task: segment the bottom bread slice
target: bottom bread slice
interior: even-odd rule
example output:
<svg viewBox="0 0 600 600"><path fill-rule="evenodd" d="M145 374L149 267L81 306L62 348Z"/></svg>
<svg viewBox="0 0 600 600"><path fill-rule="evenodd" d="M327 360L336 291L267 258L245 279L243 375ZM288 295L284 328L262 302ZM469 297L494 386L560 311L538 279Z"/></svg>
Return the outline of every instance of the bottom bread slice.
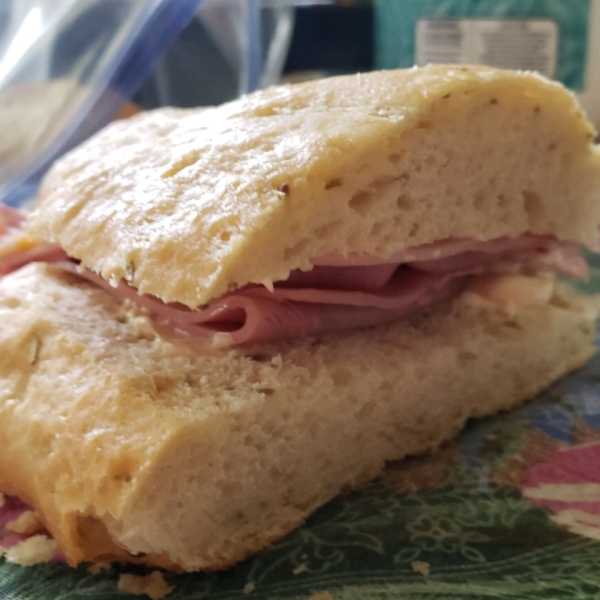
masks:
<svg viewBox="0 0 600 600"><path fill-rule="evenodd" d="M584 364L592 354L597 304L557 285L546 300L502 309L471 291L425 316L383 327L245 351L203 350L156 330L151 320L132 306L119 304L102 291L46 265L30 265L0 280L0 488L34 507L69 562L122 559L187 570L224 568L288 533L312 511L347 487L356 487L381 473L386 461L433 449L458 432L468 418L490 414L525 400L567 372Z"/></svg>

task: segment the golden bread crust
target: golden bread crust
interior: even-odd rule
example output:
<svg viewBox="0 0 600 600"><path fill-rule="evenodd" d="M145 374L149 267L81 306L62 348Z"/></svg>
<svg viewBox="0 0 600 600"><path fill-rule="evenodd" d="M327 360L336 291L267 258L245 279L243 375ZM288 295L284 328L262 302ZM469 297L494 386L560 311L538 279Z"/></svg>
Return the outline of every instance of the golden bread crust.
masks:
<svg viewBox="0 0 600 600"><path fill-rule="evenodd" d="M487 68L437 65L421 69L377 72L272 88L213 109L161 109L111 125L57 163L44 181L34 225L38 236L59 243L71 255L109 279L126 279L142 292L195 307L249 282L269 282L286 278L292 268L310 269L312 259L328 252L373 254L384 259L400 249L449 237L492 238L526 232L549 233L596 248L600 209L596 194L600 183L600 154L592 144L595 132L565 88L535 75Z"/></svg>

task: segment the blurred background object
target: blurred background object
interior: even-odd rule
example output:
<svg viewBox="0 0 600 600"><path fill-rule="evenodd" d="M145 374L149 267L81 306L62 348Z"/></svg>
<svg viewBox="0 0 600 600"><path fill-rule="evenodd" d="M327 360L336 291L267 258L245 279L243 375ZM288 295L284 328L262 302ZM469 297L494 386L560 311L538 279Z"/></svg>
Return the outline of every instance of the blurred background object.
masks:
<svg viewBox="0 0 600 600"><path fill-rule="evenodd" d="M278 81L285 63L294 25L295 7L324 2L303 0L0 0L0 196L0 200L14 205L19 204L34 193L42 175L54 159L93 133L115 116L123 104L132 98L145 108L163 105L185 106L215 104Z"/></svg>
<svg viewBox="0 0 600 600"><path fill-rule="evenodd" d="M332 0L261 0L254 35L261 38L260 46L252 49L261 56L244 53L234 42L243 38L235 12L230 9L238 0L205 0L202 9L190 22L168 51L158 60L152 73L135 96L134 101L146 109L168 104L182 106L215 105L231 99L250 89L266 87L279 82L283 74L286 80L296 81L316 77L373 69L374 48L373 6L371 0L347 0L337 3ZM249 59L253 61L249 69L244 69L243 61ZM252 85L245 85L243 76L247 76Z"/></svg>
<svg viewBox="0 0 600 600"><path fill-rule="evenodd" d="M41 175L54 158L87 137L111 119L142 82L155 61L196 12L200 0L29 0L2 0L0 26L0 200L16 204L30 196L35 190Z"/></svg>
<svg viewBox="0 0 600 600"><path fill-rule="evenodd" d="M395 68L435 62L459 62L535 70L559 80L578 94L591 119L600 126L600 0L143 0L0 0L0 200L15 204L31 196L50 162L111 120L127 100L144 110L165 105L184 106L214 105L283 80L292 82L377 68Z"/></svg>
<svg viewBox="0 0 600 600"><path fill-rule="evenodd" d="M385 69L439 63L485 64L502 68L533 70L560 81L577 94L591 119L600 126L600 0L378 0L376 12L376 67Z"/></svg>

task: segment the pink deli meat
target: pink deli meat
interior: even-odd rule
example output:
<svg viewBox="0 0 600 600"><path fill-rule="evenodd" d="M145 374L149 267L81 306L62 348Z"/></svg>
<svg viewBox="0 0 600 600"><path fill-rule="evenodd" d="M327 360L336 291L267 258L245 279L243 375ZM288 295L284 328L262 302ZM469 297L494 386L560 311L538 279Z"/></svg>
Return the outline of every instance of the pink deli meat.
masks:
<svg viewBox="0 0 600 600"><path fill-rule="evenodd" d="M122 300L130 300L145 309L157 319L167 321L175 328L217 345L230 346L285 340L388 323L409 315L445 297L456 294L469 276L492 272L549 272L581 279L587 277L587 267L577 244L557 241L553 236L525 234L517 238L500 238L488 241L469 239L449 239L404 250L382 263L378 257L328 254L314 260L314 267L310 272L293 271L286 281L275 282L273 292L261 285L249 285L211 301L208 305L194 310L177 303L166 304L156 297L138 294L136 289L122 281L115 288L99 275L69 259L60 247L48 244L0 254L0 275L33 261L54 262L59 266L91 281ZM0 213L0 236L15 236L26 226L26 219L14 210L3 207Z"/></svg>

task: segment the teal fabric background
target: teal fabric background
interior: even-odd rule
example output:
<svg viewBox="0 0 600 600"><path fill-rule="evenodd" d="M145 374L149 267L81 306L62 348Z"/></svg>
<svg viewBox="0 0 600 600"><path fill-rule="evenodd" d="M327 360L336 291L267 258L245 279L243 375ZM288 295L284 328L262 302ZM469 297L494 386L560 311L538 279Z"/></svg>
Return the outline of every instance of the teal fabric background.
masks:
<svg viewBox="0 0 600 600"><path fill-rule="evenodd" d="M412 66L415 61L415 26L418 20L424 17L455 18L547 18L556 22L559 26L560 31L558 64L556 78L575 91L583 89L584 85L588 37L588 25L590 10L590 0L378 0L376 7L376 63L378 68L386 69Z"/></svg>

